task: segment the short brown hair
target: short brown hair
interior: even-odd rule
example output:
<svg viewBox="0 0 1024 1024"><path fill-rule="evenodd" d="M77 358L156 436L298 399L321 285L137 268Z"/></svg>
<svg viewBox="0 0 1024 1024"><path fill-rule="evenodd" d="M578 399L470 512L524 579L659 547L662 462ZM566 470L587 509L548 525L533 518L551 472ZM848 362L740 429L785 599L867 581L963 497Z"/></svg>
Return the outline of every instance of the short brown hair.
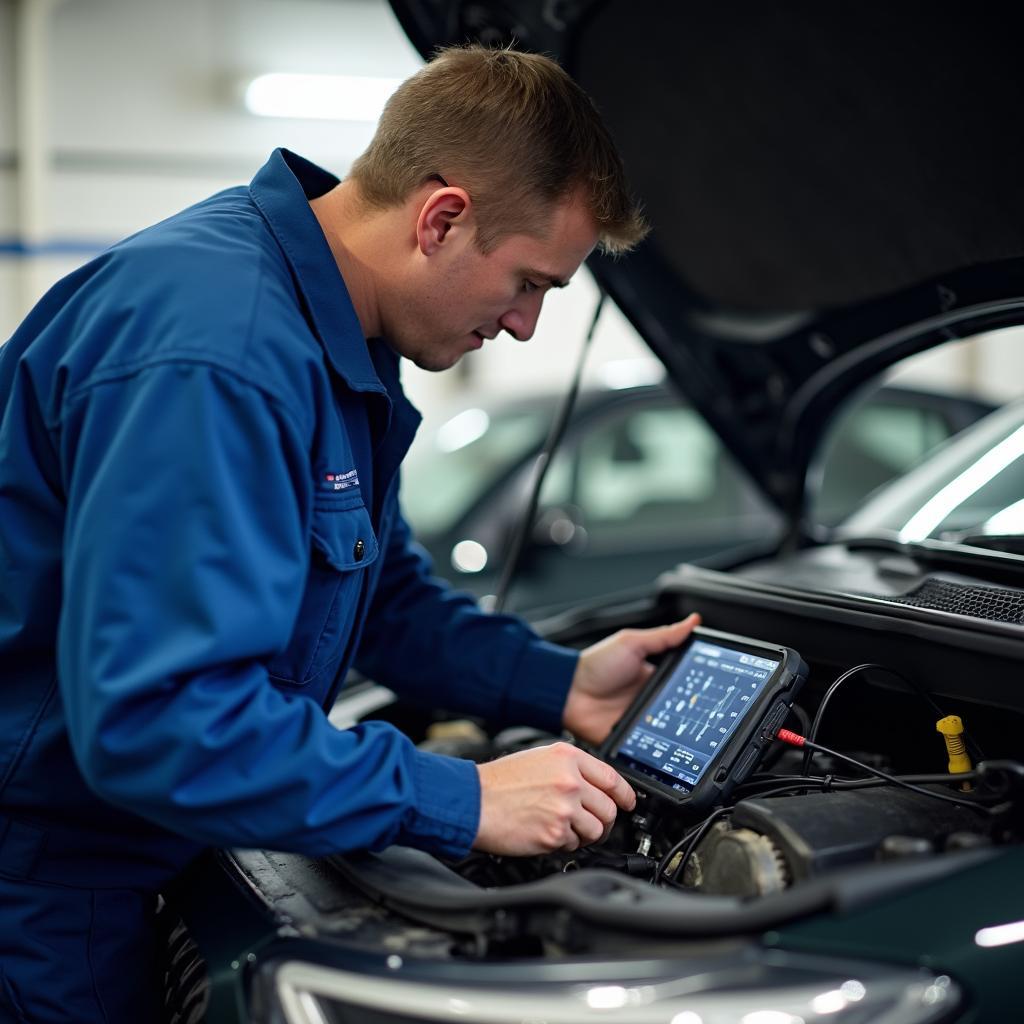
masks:
<svg viewBox="0 0 1024 1024"><path fill-rule="evenodd" d="M383 208L401 205L412 191L436 175L467 190L476 207L479 245L486 253L508 234L541 232L547 207L580 188L598 228L600 248L616 254L634 247L649 230L639 206L628 190L621 160L593 102L555 61L540 55L474 45L441 49L430 63L401 85L387 104L370 147L355 162L350 175L369 204Z"/></svg>

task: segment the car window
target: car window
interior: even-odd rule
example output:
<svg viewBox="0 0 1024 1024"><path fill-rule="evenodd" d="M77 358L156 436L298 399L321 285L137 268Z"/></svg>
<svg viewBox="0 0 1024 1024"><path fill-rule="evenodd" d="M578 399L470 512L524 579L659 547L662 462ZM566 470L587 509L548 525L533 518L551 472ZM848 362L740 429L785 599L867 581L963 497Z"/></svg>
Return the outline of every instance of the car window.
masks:
<svg viewBox="0 0 1024 1024"><path fill-rule="evenodd" d="M841 419L827 449L820 484L813 507L814 521L827 525L835 525L856 508L865 497L882 485L906 472L955 431L959 425L930 405L933 395L905 392L874 394L856 405Z"/></svg>
<svg viewBox="0 0 1024 1024"><path fill-rule="evenodd" d="M450 529L492 486L541 442L548 428L550 412L546 407L506 408L496 415L479 408L467 409L450 418L435 431L419 436L403 466L403 507L414 529L427 535Z"/></svg>
<svg viewBox="0 0 1024 1024"><path fill-rule="evenodd" d="M580 515L589 550L632 543L640 547L668 537L678 545L695 532L704 535L710 525L717 535L719 550L748 537L744 530L731 535L728 522L738 523L753 512L770 518L768 507L744 478L707 424L693 409L673 399L673 405L632 407L616 410L586 430L575 445L556 456L542 494L541 507L572 506Z"/></svg>
<svg viewBox="0 0 1024 1024"><path fill-rule="evenodd" d="M619 418L611 425L587 438L581 447L576 501L587 510L590 523L621 521L677 504L701 504L712 498L716 483L715 461L717 446L708 430L689 409L652 409Z"/></svg>
<svg viewBox="0 0 1024 1024"><path fill-rule="evenodd" d="M855 534L896 534L902 541L943 540L959 542L991 535L1024 534L1024 517L1021 513L1024 490L1024 404L1017 403L1001 408L964 432L912 471L879 492L843 524L845 531Z"/></svg>
<svg viewBox="0 0 1024 1024"><path fill-rule="evenodd" d="M1015 350L1020 344L1020 329L1010 328L950 341L901 360L846 404L821 442L808 479L810 518L817 524L833 527L855 512L877 489L904 475L957 434L1020 393L1014 374L1005 370L1016 362Z"/></svg>
<svg viewBox="0 0 1024 1024"><path fill-rule="evenodd" d="M1011 371L1019 359L1020 328L1008 328L951 341L903 360L849 405L824 445L819 489L814 506L816 521L869 533L894 533L908 540L944 539L986 521L1024 496L1017 466L1012 462L983 480L972 464L986 457L987 450L1006 442L1016 420L1012 404L1003 404L1020 395L1019 376Z"/></svg>

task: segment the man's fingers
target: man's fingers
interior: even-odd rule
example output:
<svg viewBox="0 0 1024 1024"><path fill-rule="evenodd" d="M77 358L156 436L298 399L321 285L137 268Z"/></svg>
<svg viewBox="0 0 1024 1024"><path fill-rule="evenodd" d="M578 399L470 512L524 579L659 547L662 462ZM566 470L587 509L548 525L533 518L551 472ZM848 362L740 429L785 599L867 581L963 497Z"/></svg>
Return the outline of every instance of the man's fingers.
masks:
<svg viewBox="0 0 1024 1024"><path fill-rule="evenodd" d="M636 794L626 781L611 767L588 755L579 764L580 771L585 781L609 796L621 809L629 811L634 809L636 802Z"/></svg>
<svg viewBox="0 0 1024 1024"><path fill-rule="evenodd" d="M698 613L692 613L684 619L668 625L647 630L638 631L636 636L642 645L646 654L656 654L678 645L702 621Z"/></svg>
<svg viewBox="0 0 1024 1024"><path fill-rule="evenodd" d="M473 848L494 853L520 855L551 852L557 848L568 851L600 841L611 829L620 808L629 811L635 807L636 796L624 779L613 768L570 744L560 743L526 750L477 766L481 789L480 822Z"/></svg>
<svg viewBox="0 0 1024 1024"><path fill-rule="evenodd" d="M601 822L603 829L614 822L618 811L618 807L614 800L599 788L588 784L581 796L581 803L583 808Z"/></svg>
<svg viewBox="0 0 1024 1024"><path fill-rule="evenodd" d="M573 832L577 838L580 846L593 844L600 840L605 834L606 824L582 807L573 815L570 823Z"/></svg>

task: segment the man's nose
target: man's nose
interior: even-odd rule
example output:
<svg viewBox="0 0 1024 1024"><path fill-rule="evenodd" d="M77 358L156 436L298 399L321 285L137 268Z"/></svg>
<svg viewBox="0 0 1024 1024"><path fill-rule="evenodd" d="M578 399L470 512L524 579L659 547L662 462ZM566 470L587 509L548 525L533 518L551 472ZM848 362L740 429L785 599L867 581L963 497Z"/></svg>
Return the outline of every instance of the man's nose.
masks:
<svg viewBox="0 0 1024 1024"><path fill-rule="evenodd" d="M531 338L535 331L541 308L542 297L523 305L514 307L499 318L499 326L517 340L525 342Z"/></svg>

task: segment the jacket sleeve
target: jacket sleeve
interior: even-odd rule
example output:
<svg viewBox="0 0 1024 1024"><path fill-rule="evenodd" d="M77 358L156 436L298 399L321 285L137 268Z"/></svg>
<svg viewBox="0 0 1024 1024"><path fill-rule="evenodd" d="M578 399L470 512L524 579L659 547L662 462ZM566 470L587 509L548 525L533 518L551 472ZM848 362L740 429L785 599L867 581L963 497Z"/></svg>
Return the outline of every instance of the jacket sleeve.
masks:
<svg viewBox="0 0 1024 1024"><path fill-rule="evenodd" d="M407 522L397 509L384 554L385 559L356 660L358 670L411 699L482 717L500 724L527 724L559 733L563 708L578 659L577 652L543 641L517 617L485 613L471 595L451 588L447 583L434 577L428 555L413 539Z"/></svg>
<svg viewBox="0 0 1024 1024"><path fill-rule="evenodd" d="M87 782L103 798L201 843L265 846L315 855L401 843L455 856L463 854L476 834L480 788L472 763L421 753L399 732L379 722L344 731L333 728L316 702L274 689L263 663L288 643L301 601L308 563L311 491L307 437L286 408L251 382L224 368L179 359L122 372L65 398L60 440L67 505L62 609L58 637L59 683L73 752Z"/></svg>

